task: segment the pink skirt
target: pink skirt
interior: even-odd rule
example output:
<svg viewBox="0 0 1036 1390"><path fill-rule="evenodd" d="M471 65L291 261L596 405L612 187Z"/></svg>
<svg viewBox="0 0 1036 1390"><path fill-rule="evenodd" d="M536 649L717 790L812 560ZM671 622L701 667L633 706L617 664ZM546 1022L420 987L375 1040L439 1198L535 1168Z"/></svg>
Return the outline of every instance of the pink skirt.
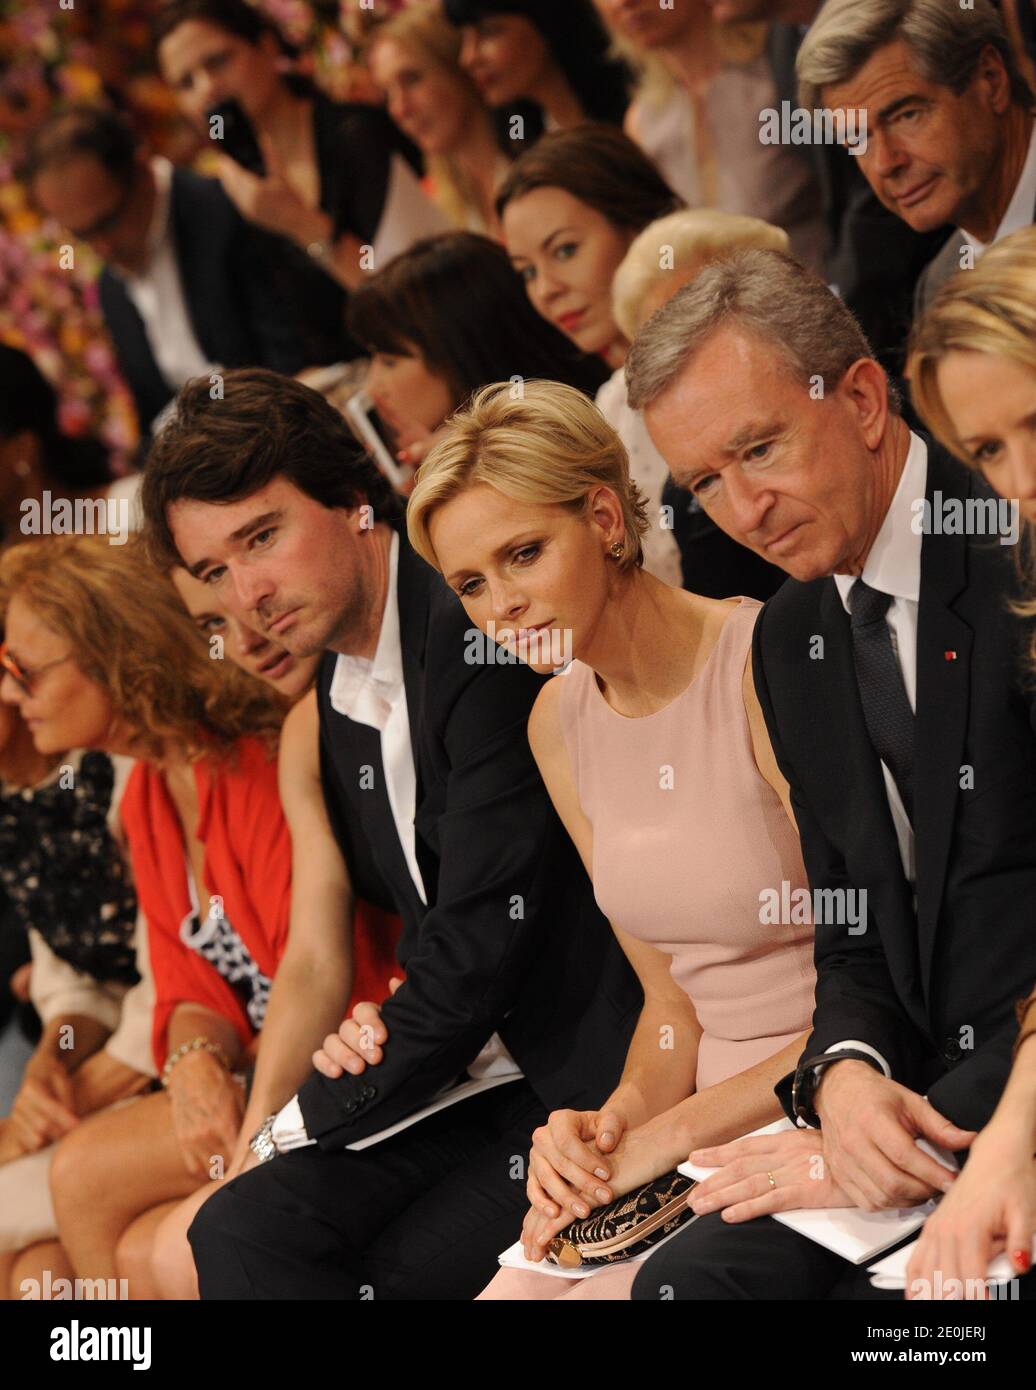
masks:
<svg viewBox="0 0 1036 1390"><path fill-rule="evenodd" d="M633 1262L605 1269L592 1276L574 1280L518 1269L502 1269L478 1296L478 1300L543 1300L552 1299L628 1301L634 1279L643 1262Z"/></svg>

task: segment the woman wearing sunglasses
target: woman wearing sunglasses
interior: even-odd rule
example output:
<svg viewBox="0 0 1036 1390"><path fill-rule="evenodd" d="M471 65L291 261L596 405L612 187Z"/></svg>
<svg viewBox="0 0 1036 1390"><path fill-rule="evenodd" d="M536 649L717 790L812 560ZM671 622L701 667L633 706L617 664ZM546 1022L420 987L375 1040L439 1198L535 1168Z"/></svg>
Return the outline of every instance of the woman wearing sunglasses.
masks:
<svg viewBox="0 0 1036 1390"><path fill-rule="evenodd" d="M41 755L59 755L70 746L137 759L118 805L142 911L155 990L148 1038L162 1086L133 1103L74 1120L53 1156L50 1178L60 1242L39 1244L19 1257L11 1280L42 1276L43 1269L93 1278L116 1278L116 1245L129 1223L158 1204L187 1195L230 1165L246 1103L239 1076L255 1056L271 982L287 940L291 868L290 844L278 797L275 749L285 702L204 651L171 583L148 563L138 543L116 548L97 538L61 535L14 547L0 559L0 613L7 624L0 698L18 708ZM84 1066L94 1035L80 1023L64 1039L70 1076Z"/></svg>

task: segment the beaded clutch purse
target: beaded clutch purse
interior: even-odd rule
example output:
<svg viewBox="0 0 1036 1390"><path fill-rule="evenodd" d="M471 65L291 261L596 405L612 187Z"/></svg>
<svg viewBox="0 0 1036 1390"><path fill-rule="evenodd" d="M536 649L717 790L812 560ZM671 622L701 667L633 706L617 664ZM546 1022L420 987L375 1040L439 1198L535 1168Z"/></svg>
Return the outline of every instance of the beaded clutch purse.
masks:
<svg viewBox="0 0 1036 1390"><path fill-rule="evenodd" d="M620 1263L642 1253L694 1217L685 1199L696 1182L674 1169L568 1226L548 1243L546 1256L548 1260L562 1268Z"/></svg>

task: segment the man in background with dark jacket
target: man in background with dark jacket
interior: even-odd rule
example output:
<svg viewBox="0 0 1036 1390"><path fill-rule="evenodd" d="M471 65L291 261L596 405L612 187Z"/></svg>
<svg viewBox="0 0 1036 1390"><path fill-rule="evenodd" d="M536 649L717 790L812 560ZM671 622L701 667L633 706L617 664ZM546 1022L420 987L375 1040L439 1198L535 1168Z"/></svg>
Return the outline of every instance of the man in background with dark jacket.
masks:
<svg viewBox="0 0 1036 1390"><path fill-rule="evenodd" d="M65 226L72 255L85 242L103 262L99 288L102 309L123 375L132 393L145 446L175 392L190 378L254 364L290 373L313 364L307 351L304 327L289 303L280 302L270 289L270 238L247 225L217 182L147 155L126 119L108 108L82 106L63 111L44 125L31 142L27 171L34 197L41 210Z"/></svg>

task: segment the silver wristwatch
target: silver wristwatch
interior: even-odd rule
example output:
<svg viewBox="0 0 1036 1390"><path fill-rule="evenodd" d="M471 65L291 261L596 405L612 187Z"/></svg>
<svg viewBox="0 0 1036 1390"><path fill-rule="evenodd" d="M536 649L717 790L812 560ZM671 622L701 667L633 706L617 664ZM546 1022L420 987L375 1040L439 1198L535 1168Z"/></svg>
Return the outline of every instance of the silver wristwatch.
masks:
<svg viewBox="0 0 1036 1390"><path fill-rule="evenodd" d="M250 1148L261 1164L271 1160L278 1152L272 1136L273 1125L277 1117L275 1113L267 1117L250 1141Z"/></svg>

